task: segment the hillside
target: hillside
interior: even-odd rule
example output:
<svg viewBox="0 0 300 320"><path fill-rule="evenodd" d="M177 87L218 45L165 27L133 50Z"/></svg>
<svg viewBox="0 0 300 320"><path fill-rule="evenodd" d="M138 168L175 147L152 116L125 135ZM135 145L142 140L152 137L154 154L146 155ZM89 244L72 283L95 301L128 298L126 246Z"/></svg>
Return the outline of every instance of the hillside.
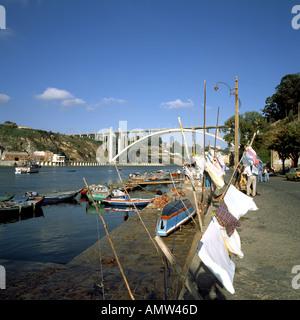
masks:
<svg viewBox="0 0 300 320"><path fill-rule="evenodd" d="M86 138L75 137L41 130L23 128L19 128L15 125L0 124L0 147L4 148L4 151L21 151L31 154L35 151L48 151L65 156L67 160L88 161L96 161L96 153L98 148L102 143Z"/></svg>

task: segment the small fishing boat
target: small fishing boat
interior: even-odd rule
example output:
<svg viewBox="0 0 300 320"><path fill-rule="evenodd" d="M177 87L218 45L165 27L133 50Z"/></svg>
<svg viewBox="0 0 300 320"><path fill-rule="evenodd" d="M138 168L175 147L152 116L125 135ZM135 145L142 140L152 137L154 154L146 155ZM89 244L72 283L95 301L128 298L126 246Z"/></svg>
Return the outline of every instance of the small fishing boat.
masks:
<svg viewBox="0 0 300 320"><path fill-rule="evenodd" d="M129 199L128 195L123 195L125 196L115 197L109 196L101 201L103 202L103 203L114 206L145 206L154 201L155 198L148 199L138 198L133 198Z"/></svg>
<svg viewBox="0 0 300 320"><path fill-rule="evenodd" d="M88 192L86 192L86 196L87 196L89 201L92 202L92 198L93 196L94 201L99 202L100 200L100 202L105 198L107 198L110 194L111 196L111 191L108 185L99 185L90 185L89 188L90 192L91 190L91 194ZM92 197L91 196L92 193Z"/></svg>
<svg viewBox="0 0 300 320"><path fill-rule="evenodd" d="M40 208L44 200L44 197L37 197L33 199L29 199L21 201L12 201L12 200L5 202L0 203L0 215L15 214L21 214L30 212L34 212L37 208Z"/></svg>
<svg viewBox="0 0 300 320"><path fill-rule="evenodd" d="M60 192L61 191L51 194L45 195L44 204L44 205L51 204L55 204L65 202L69 202L73 201L80 192L83 189L80 189L76 191Z"/></svg>
<svg viewBox="0 0 300 320"><path fill-rule="evenodd" d="M194 208L188 199L178 200L167 204L163 209L161 216L158 220L156 230L156 234L160 236L166 236L172 232L178 227L190 219L196 212Z"/></svg>
<svg viewBox="0 0 300 320"><path fill-rule="evenodd" d="M15 167L15 174L33 173L38 173L41 166L35 163L29 162L31 163L24 163L19 166Z"/></svg>
<svg viewBox="0 0 300 320"><path fill-rule="evenodd" d="M73 191L69 191L63 192L59 191L54 193L48 194L44 196L44 200L43 205L54 204L65 202L69 202L74 200L79 193L80 193L82 189L78 189L80 190ZM26 192L25 196L28 195L29 197L29 200L31 200L35 198L37 194L35 191L30 191ZM35 196L29 196L32 195L32 194Z"/></svg>

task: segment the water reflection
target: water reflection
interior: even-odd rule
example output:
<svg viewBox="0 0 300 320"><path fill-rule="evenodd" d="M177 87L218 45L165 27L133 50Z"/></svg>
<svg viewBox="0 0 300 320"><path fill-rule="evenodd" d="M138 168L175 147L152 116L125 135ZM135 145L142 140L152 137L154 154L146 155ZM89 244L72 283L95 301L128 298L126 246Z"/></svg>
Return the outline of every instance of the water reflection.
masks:
<svg viewBox="0 0 300 320"><path fill-rule="evenodd" d="M98 204L96 205L88 203L86 206L86 214L91 215L98 215L99 213L105 217L105 215L109 214L118 213L118 215L123 215L123 221L127 221L130 215L131 216L136 213L135 209L131 207L126 207L122 206L118 207L116 206L112 207L108 207L104 204Z"/></svg>
<svg viewBox="0 0 300 320"><path fill-rule="evenodd" d="M0 224L13 223L23 220L25 220L33 218L43 217L44 215L43 210L40 208L36 208L36 210L32 211L22 211L21 214L17 213L14 213L0 214Z"/></svg>

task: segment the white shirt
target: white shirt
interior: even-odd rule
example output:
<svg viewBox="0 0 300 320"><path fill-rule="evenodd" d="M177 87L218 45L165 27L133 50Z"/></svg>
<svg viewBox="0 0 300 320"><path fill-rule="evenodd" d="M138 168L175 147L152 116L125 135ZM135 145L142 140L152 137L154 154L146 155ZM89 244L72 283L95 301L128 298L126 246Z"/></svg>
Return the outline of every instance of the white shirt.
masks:
<svg viewBox="0 0 300 320"><path fill-rule="evenodd" d="M243 172L244 175L245 173L248 177L253 175L251 170L250 166L246 166Z"/></svg>

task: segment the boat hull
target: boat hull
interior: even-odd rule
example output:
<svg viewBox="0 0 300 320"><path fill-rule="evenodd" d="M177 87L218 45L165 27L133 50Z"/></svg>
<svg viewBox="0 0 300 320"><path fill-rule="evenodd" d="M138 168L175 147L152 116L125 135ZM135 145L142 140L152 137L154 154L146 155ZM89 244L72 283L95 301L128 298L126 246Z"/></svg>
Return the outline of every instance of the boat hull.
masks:
<svg viewBox="0 0 300 320"><path fill-rule="evenodd" d="M56 204L73 201L82 189L79 190L74 192L64 192L51 195L46 195L44 198L44 200L43 205Z"/></svg>
<svg viewBox="0 0 300 320"><path fill-rule="evenodd" d="M16 167L15 170L15 174L19 174L32 173L38 173L40 168L40 166L38 165L32 165L30 166L26 166Z"/></svg>
<svg viewBox="0 0 300 320"><path fill-rule="evenodd" d="M171 233L177 228L181 225L188 221L196 212L194 208L188 200L184 199L185 200L180 200L172 202L166 205L163 209L161 216L158 220L156 230L156 234L160 236L167 236Z"/></svg>
<svg viewBox="0 0 300 320"><path fill-rule="evenodd" d="M123 198L117 199L119 198L113 199L115 198L106 198L102 200L103 203L114 206L145 206L154 201L155 198L149 199L137 199L125 200Z"/></svg>
<svg viewBox="0 0 300 320"><path fill-rule="evenodd" d="M11 214L19 214L19 215L30 212L34 212L37 208L40 208L44 200L44 197L38 197L33 199L22 201L12 201L4 202L0 204L0 216Z"/></svg>
<svg viewBox="0 0 300 320"><path fill-rule="evenodd" d="M101 201L106 198L107 198L108 194L98 193L92 193L92 197L91 197L90 193L87 192L86 195L87 196L89 201L92 202L92 198L93 196L94 201L98 201L97 202Z"/></svg>

